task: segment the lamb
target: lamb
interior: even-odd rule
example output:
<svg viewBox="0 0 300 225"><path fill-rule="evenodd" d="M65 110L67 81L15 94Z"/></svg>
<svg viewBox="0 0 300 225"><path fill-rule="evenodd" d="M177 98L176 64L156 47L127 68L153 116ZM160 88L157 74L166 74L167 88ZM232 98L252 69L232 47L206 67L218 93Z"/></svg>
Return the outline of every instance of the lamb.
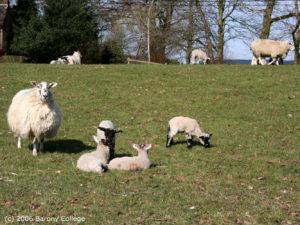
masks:
<svg viewBox="0 0 300 225"><path fill-rule="evenodd" d="M210 139L212 135L207 133L203 132L198 122L194 119L188 117L178 116L171 119L168 124L168 129L167 142L166 147L170 147L173 143L173 137L179 132L184 132L186 133L187 147L190 148L192 147L192 140L193 136L195 136L199 138L201 144L206 148L210 146Z"/></svg>
<svg viewBox="0 0 300 225"><path fill-rule="evenodd" d="M68 64L81 64L81 58L82 56L80 52L78 51L74 51L73 55L62 56L65 57L67 60Z"/></svg>
<svg viewBox="0 0 300 225"><path fill-rule="evenodd" d="M63 58L58 58L57 60L53 60L49 63L52 64L67 64L68 62L66 58L62 57Z"/></svg>
<svg viewBox="0 0 300 225"><path fill-rule="evenodd" d="M113 159L114 157L115 150L116 136L115 134L117 133L121 133L123 131L115 129L113 124L112 121L108 120L104 120L100 122L98 127L97 130L97 136L101 141L101 139L105 139L107 141L109 148L110 152L109 156L109 160Z"/></svg>
<svg viewBox="0 0 300 225"><path fill-rule="evenodd" d="M54 99L53 95L49 89L58 85L56 82L48 83L44 81L39 83L35 81L31 81L31 84L35 87L30 89L25 89L18 92L13 98L7 114L8 124L10 128L15 134L18 138L18 142L17 147L21 149L21 138L33 138L33 156L37 156L38 144L38 139L40 139L40 144L39 149L42 153L44 147L43 144L45 138L51 138L55 137L57 133L61 123L61 113L59 108Z"/></svg>
<svg viewBox="0 0 300 225"><path fill-rule="evenodd" d="M270 65L275 62L277 66L278 64L278 59L282 59L286 58L287 55L290 50L292 51L294 50L294 46L288 41L277 41L265 39L257 39L252 42L250 48L251 49L253 53L253 57L252 62L254 61L254 57L256 57L260 63L260 64L265 65ZM271 57L272 61L268 63L265 63L262 59L262 58L266 58L264 57Z"/></svg>
<svg viewBox="0 0 300 225"><path fill-rule="evenodd" d="M84 171L89 172L94 172L102 174L106 169L107 171L107 160L109 152L109 148L107 145L106 141L95 136L93 136L94 139L97 144L97 148L95 151L88 153L83 154L78 160L77 163L77 168Z"/></svg>
<svg viewBox="0 0 300 225"><path fill-rule="evenodd" d="M108 165L108 169L111 170L144 170L149 168L151 164L147 151L153 146L151 144L145 145L140 145L134 144L132 145L138 152L138 156L132 157L122 157L116 158L110 161Z"/></svg>
<svg viewBox="0 0 300 225"><path fill-rule="evenodd" d="M197 50L193 50L192 53L192 64L195 64L196 62L196 58L198 58L198 63L200 63L200 61L203 61L204 65L205 64L209 63L210 59L206 54L206 53L201 50L195 49Z"/></svg>

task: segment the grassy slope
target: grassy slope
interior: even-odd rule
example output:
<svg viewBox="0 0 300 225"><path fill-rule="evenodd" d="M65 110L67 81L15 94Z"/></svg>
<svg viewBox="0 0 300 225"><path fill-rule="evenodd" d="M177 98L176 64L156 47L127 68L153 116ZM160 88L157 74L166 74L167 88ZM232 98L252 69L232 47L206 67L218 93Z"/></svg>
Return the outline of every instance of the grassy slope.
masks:
<svg viewBox="0 0 300 225"><path fill-rule="evenodd" d="M0 64L0 198L1 202L0 223L4 223L5 216L12 215L43 216L47 217L64 216L85 217L88 224L117 224L121 223L134 224L219 224L232 223L283 224L299 222L299 164L299 123L300 94L299 87L299 66L259 67L215 65L204 66L92 65L71 66L54 65ZM63 121L57 137L45 143L46 153L34 158L32 154L30 141L23 141L21 150L16 148L17 141L9 130L6 120L6 114L12 97L18 90L30 87L29 80L57 81L58 85L52 91L63 114ZM149 170L136 172L109 171L100 178L97 174L81 172L75 168L76 162L80 155L95 148L92 137L96 132L96 127L102 119L109 119L125 132L117 136L116 154L136 155L136 151L131 147L132 143L152 143L155 147L148 152L153 165ZM213 132L212 148L206 150L195 140L194 146L191 151L186 148L184 135L177 135L176 144L169 149L165 148L167 125L168 120L177 115L186 115L197 119L206 132Z"/></svg>

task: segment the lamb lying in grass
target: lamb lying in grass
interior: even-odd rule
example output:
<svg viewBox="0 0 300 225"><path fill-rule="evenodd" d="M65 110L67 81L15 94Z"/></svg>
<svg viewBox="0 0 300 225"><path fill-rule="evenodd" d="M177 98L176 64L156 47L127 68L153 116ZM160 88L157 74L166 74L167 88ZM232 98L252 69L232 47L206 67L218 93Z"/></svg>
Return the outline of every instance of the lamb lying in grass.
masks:
<svg viewBox="0 0 300 225"><path fill-rule="evenodd" d="M108 167L108 169L113 170L144 170L149 168L151 164L147 151L153 146L150 144L146 145L140 145L134 144L132 145L138 152L138 156L132 157L123 157L115 158L109 162Z"/></svg>
<svg viewBox="0 0 300 225"><path fill-rule="evenodd" d="M84 154L78 159L77 164L77 168L84 171L90 172L94 172L102 174L107 168L107 160L109 153L109 148L106 144L105 140L103 139L99 140L96 136L92 136L97 144L97 148L95 151L88 153Z"/></svg>

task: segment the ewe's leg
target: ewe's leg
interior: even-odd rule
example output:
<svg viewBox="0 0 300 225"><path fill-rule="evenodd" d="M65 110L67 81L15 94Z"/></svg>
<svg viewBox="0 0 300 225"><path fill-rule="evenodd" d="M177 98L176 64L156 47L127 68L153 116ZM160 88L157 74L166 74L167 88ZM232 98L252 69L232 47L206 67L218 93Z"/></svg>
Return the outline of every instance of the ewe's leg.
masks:
<svg viewBox="0 0 300 225"><path fill-rule="evenodd" d="M276 58L272 58L272 61L267 64L270 65L276 61L278 59Z"/></svg>
<svg viewBox="0 0 300 225"><path fill-rule="evenodd" d="M251 65L257 65L257 60L255 56L252 57Z"/></svg>
<svg viewBox="0 0 300 225"><path fill-rule="evenodd" d="M40 142L39 151L42 152L43 152L44 148L44 138L41 138Z"/></svg>
<svg viewBox="0 0 300 225"><path fill-rule="evenodd" d="M190 148L192 147L192 136L190 134L186 133L186 135L187 147Z"/></svg>
<svg viewBox="0 0 300 225"><path fill-rule="evenodd" d="M258 60L261 65L266 65L265 60L262 60L262 59L259 55Z"/></svg>
<svg viewBox="0 0 300 225"><path fill-rule="evenodd" d="M38 142L38 138L36 137L34 137L33 142L33 156L37 156Z"/></svg>
<svg viewBox="0 0 300 225"><path fill-rule="evenodd" d="M21 137L19 135L18 139L17 148L21 148Z"/></svg>

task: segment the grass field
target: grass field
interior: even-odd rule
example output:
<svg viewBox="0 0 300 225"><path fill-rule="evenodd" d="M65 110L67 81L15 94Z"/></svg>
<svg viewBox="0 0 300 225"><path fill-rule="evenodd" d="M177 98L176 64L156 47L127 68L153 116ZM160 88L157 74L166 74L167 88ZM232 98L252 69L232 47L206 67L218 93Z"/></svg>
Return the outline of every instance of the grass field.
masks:
<svg viewBox="0 0 300 225"><path fill-rule="evenodd" d="M300 103L299 66L267 66L263 67L214 65L203 66L131 65L83 65L79 66L19 64L0 64L0 224L46 224L40 220L59 220L48 224L76 224L84 220L81 224L300 224L300 156L300 122L299 115ZM17 149L17 140L9 130L6 118L6 114L12 98L18 90L30 87L30 80L58 81L58 86L51 90L63 114L62 124L56 138L45 142L45 153L36 157L32 156L31 141L23 140L22 149ZM151 143L154 147L148 152L153 166L149 170L135 172L109 171L101 176L80 171L75 167L77 159L84 153L95 149L96 145L92 137L96 132L96 127L102 119L109 119L124 132L117 137L116 155L137 155L136 151L131 147L132 143ZM176 144L169 148L165 148L168 120L177 114L196 118L206 132L212 132L211 148L204 149L195 138L192 150L186 148L184 135L177 135L175 139Z"/></svg>

